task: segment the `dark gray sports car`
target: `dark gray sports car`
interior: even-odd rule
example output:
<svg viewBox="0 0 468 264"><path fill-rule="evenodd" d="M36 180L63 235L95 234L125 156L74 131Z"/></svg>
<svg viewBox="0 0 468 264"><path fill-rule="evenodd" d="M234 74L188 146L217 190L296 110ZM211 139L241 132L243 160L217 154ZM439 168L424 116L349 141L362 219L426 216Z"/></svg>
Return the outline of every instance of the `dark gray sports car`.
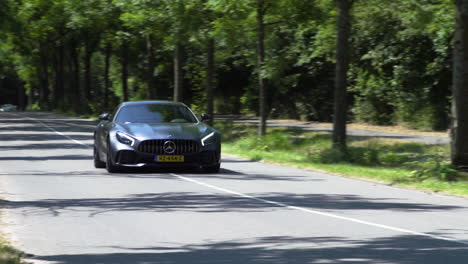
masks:
<svg viewBox="0 0 468 264"><path fill-rule="evenodd" d="M201 168L210 173L218 172L220 168L221 142L220 132L200 121L185 104L165 101L139 101L137 102L127 102L120 104L112 115L106 113L99 116L101 121L97 126L94 135L94 163L96 168L106 168L110 172L117 172L122 168L154 166L162 168L167 167L177 168L186 167ZM208 119L208 115L202 115L202 121Z"/></svg>

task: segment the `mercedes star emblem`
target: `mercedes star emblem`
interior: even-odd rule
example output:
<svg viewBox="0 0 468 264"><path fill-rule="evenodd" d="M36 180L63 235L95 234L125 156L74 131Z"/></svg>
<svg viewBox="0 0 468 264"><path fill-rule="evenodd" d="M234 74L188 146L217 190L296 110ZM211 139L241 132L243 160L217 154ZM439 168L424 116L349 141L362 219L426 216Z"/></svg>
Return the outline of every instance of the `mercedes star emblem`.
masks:
<svg viewBox="0 0 468 264"><path fill-rule="evenodd" d="M176 148L176 146L174 142L172 141L166 141L163 146L163 149L166 154L173 154L175 152Z"/></svg>

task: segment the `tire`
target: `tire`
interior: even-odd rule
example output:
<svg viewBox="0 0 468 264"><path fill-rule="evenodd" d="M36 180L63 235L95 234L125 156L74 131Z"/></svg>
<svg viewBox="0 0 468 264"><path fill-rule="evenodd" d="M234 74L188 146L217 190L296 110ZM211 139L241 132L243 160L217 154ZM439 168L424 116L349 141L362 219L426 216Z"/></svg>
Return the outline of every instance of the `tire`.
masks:
<svg viewBox="0 0 468 264"><path fill-rule="evenodd" d="M108 146L107 157L106 164L106 168L109 173L116 173L120 171L120 168L112 163L112 157L110 149L110 144L108 141L107 148Z"/></svg>
<svg viewBox="0 0 468 264"><path fill-rule="evenodd" d="M106 163L101 161L99 154L97 151L96 146L94 146L93 152L94 160L94 164L95 168L106 168Z"/></svg>
<svg viewBox="0 0 468 264"><path fill-rule="evenodd" d="M218 173L220 169L220 164L216 164L218 165L212 166L203 167L203 171L206 173Z"/></svg>

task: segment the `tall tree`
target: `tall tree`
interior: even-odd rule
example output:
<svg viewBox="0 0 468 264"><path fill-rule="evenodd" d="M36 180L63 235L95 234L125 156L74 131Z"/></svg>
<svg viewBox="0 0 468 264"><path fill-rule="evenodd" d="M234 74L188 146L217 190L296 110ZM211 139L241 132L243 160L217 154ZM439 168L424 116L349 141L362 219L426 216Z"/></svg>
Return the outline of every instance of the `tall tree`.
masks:
<svg viewBox="0 0 468 264"><path fill-rule="evenodd" d="M148 91L147 93L149 98L154 99L158 98L158 88L156 84L156 82L155 69L157 65L156 60L156 49L154 46L155 41L152 35L151 34L147 34L146 42L147 56L147 78Z"/></svg>
<svg viewBox="0 0 468 264"><path fill-rule="evenodd" d="M213 37L210 37L207 41L207 51L206 80L206 108L207 114L211 116L209 123L211 125L213 124L214 102L214 83L215 61L215 41Z"/></svg>
<svg viewBox="0 0 468 264"><path fill-rule="evenodd" d="M336 0L337 9L338 13L337 24L336 53L335 85L334 96L334 109L333 132L333 142L334 146L344 152L346 152L346 132L347 110L348 110L347 103L347 74L349 67L349 45L350 31L351 27L350 22L350 10L354 0Z"/></svg>
<svg viewBox="0 0 468 264"><path fill-rule="evenodd" d="M198 31L201 39L200 44L206 47L205 51L206 59L205 69L206 73L205 84L205 89L204 91L206 95L205 107L206 113L212 118L207 122L211 125L213 125L215 87L216 87L215 81L216 63L216 43L217 45L216 35L214 32L214 25L216 20L220 17L222 13L216 11L215 7L211 5L210 0L198 0L200 5L203 5L203 9L197 8L198 12L196 13L199 18L198 23L193 24L197 26L192 30Z"/></svg>
<svg viewBox="0 0 468 264"><path fill-rule="evenodd" d="M127 101L129 100L128 81L128 77L129 51L129 45L127 40L123 40L123 42L121 45L121 55L120 59L121 63L121 72L122 92L122 99L123 101Z"/></svg>
<svg viewBox="0 0 468 264"><path fill-rule="evenodd" d="M177 37L176 43L174 49L174 83L173 100L176 102L181 102L183 99L183 67L182 65L183 61L182 52L182 45L180 41L177 39L181 38L177 36L176 39Z"/></svg>
<svg viewBox="0 0 468 264"><path fill-rule="evenodd" d="M263 72L265 61L265 15L267 11L268 7L267 3L263 0L257 0L256 12L257 26L257 63L259 91L259 111L260 121L258 129L258 135L263 137L266 133L267 111L267 99L266 101L267 88L265 83L264 72Z"/></svg>
<svg viewBox="0 0 468 264"><path fill-rule="evenodd" d="M456 24L454 48L453 59L453 94L452 117L451 138L452 156L451 154L452 164L458 167L468 167L468 88L467 90L468 84L468 0L455 0L456 6Z"/></svg>
<svg viewBox="0 0 468 264"><path fill-rule="evenodd" d="M166 10L170 11L166 14L171 17L167 18L173 23L172 26L173 49L173 68L174 82L173 101L180 102L184 100L184 87L183 83L184 79L184 47L187 37L189 37L185 34L189 31L187 29L190 25L190 20L187 16L188 12L188 6L192 3L189 1L183 0L166 0L165 2Z"/></svg>
<svg viewBox="0 0 468 264"><path fill-rule="evenodd" d="M79 109L83 107L81 100L77 100L80 96L80 62L79 57L80 55L78 45L78 41L72 40L70 42L70 46L69 73L70 77L69 78L70 94L66 97L71 98L70 102L74 109Z"/></svg>
<svg viewBox="0 0 468 264"><path fill-rule="evenodd" d="M49 98L49 71L48 73L49 65L49 56L45 47L45 43L41 41L39 51L40 62L38 68L38 74L40 82L39 87L40 85L40 101L44 103L48 102Z"/></svg>
<svg viewBox="0 0 468 264"><path fill-rule="evenodd" d="M112 51L112 43L108 42L105 47L105 51L104 74L103 79L104 77L104 93L103 97L104 103L103 102L104 108L104 109L108 109L109 105L109 99L110 81L110 62Z"/></svg>
<svg viewBox="0 0 468 264"><path fill-rule="evenodd" d="M243 1L234 0L230 1L218 1L222 7L219 9L233 17L238 23L242 23L255 30L253 33L255 34L255 42L249 44L256 47L255 55L250 59L256 63L254 63L257 72L258 90L258 110L259 118L258 135L262 136L266 134L266 124L269 110L267 96L268 95L266 78L267 74L266 69L266 50L265 43L267 36L266 31L266 27L272 23L267 22L267 11L274 6L279 6L278 2L284 2L282 1L260 0L241 0ZM237 32L234 34L247 38L251 37L249 33L243 32L245 28L238 27Z"/></svg>

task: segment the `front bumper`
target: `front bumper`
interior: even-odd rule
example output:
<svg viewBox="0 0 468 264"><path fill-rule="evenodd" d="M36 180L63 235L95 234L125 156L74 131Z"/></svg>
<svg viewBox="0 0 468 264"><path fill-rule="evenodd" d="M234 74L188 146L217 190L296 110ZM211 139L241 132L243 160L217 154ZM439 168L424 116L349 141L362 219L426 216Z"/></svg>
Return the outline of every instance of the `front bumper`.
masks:
<svg viewBox="0 0 468 264"><path fill-rule="evenodd" d="M201 151L201 152L183 155L184 157L184 162L157 162L156 157L157 155L145 153L140 152L132 150L121 150L116 153L114 161L115 161L115 165L123 167L149 167L172 168L199 167L206 167L215 166L220 163L220 151Z"/></svg>

